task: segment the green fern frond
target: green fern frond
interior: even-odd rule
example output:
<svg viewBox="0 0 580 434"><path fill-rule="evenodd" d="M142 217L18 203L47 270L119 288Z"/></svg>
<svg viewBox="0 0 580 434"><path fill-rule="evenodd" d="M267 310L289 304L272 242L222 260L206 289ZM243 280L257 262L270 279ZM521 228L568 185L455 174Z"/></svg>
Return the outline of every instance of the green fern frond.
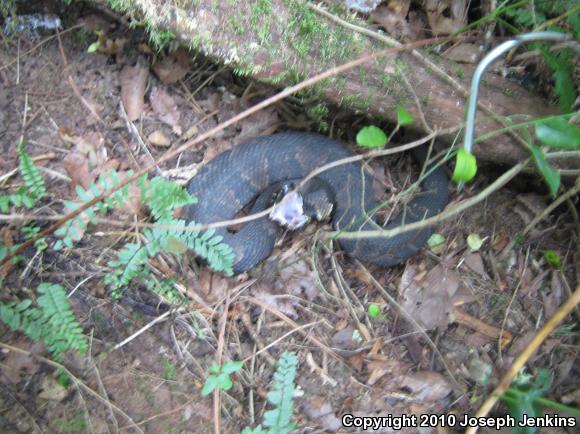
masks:
<svg viewBox="0 0 580 434"><path fill-rule="evenodd" d="M169 218L173 216L173 212L176 208L191 204L197 203L197 198L190 196L187 191L175 183L160 177L154 177L143 191L147 199L146 201L155 220Z"/></svg>
<svg viewBox="0 0 580 434"><path fill-rule="evenodd" d="M37 291L41 294L38 299L38 307L31 307L32 301L27 299L19 303L12 302L0 303L0 320L6 324L14 331L21 331L37 342L42 340L57 360L63 352L73 349L81 353L85 353L88 347L86 338L70 307L64 288L56 284L43 283L38 286Z"/></svg>
<svg viewBox="0 0 580 434"><path fill-rule="evenodd" d="M0 196L0 212L4 214L8 214L11 206L16 207L24 206L28 209L32 208L35 204L35 199L27 194L24 187L21 187L16 193L5 195Z"/></svg>
<svg viewBox="0 0 580 434"><path fill-rule="evenodd" d="M266 430L260 425L253 429L247 428L242 431L242 434L260 434L264 433L273 434L286 434L291 432L295 429L296 425L292 420L293 412L293 401L295 390L295 380L298 361L296 355L290 352L284 352L278 362L276 371L274 375L272 387L270 391L267 395L268 402L274 406L273 409L265 412L263 418L263 425L268 428Z"/></svg>
<svg viewBox="0 0 580 434"><path fill-rule="evenodd" d="M35 201L41 199L47 195L47 191L45 185L44 180L41 175L39 170L33 162L31 158L25 150L21 140L17 145L17 150L19 157L19 171L26 187L26 193Z"/></svg>
<svg viewBox="0 0 580 434"><path fill-rule="evenodd" d="M50 333L44 333L43 337L50 351L54 354L59 354L69 349L73 349L81 353L85 353L88 347L86 338L70 307L66 293L62 285L43 283L38 286L37 290L41 295L38 299L38 304L42 311L44 323Z"/></svg>
<svg viewBox="0 0 580 434"><path fill-rule="evenodd" d="M120 189L74 218L66 222L65 224L55 231L55 235L62 237L52 246L56 250L60 250L65 246L72 249L74 242L80 241L84 235L88 225L95 217L95 212L105 213L114 207L118 207L125 203L129 200L129 196L128 185ZM76 191L78 197L82 203L71 201L64 201L65 209L70 212L74 211L81 207L83 203L87 203L100 195L121 183L121 179L116 171L110 170L109 172L101 174L97 182L92 184L86 189L77 184ZM129 178L132 174L131 170L125 175Z"/></svg>

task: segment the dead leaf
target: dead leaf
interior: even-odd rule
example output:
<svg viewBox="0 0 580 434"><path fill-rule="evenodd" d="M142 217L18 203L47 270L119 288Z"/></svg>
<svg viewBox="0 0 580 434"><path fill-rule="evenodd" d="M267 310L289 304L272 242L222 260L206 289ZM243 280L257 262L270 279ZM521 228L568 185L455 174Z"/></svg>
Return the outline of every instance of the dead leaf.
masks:
<svg viewBox="0 0 580 434"><path fill-rule="evenodd" d="M158 130L153 131L148 137L148 140L152 145L160 147L169 147L171 144L170 140L164 135L162 131Z"/></svg>
<svg viewBox="0 0 580 434"><path fill-rule="evenodd" d="M204 164L210 161L220 154L232 148L232 143L228 141L220 139L216 139L211 145L206 148L203 159L202 163Z"/></svg>
<svg viewBox="0 0 580 434"><path fill-rule="evenodd" d="M83 27L87 32L107 32L115 24L101 16L96 14L90 14L83 17L79 20Z"/></svg>
<svg viewBox="0 0 580 434"><path fill-rule="evenodd" d="M507 231L503 229L501 229L494 237L491 246L495 253L502 251L507 245L510 240L510 237Z"/></svg>
<svg viewBox="0 0 580 434"><path fill-rule="evenodd" d="M371 19L381 26L387 33L396 38L406 37L409 33L409 26L406 18L409 11L410 0L389 0L388 2L380 5L371 12Z"/></svg>
<svg viewBox="0 0 580 434"><path fill-rule="evenodd" d="M3 382L10 384L17 384L24 378L31 378L39 369L41 365L35 355L39 355L43 353L44 349L44 345L40 343L34 343L29 339L23 336L19 336L10 343L14 346L20 348L29 352L29 354L25 354L18 352L8 350L4 350L0 353L2 360L0 363L0 376Z"/></svg>
<svg viewBox="0 0 580 434"><path fill-rule="evenodd" d="M456 292L459 286L460 278L454 270L446 268L440 264L430 270L422 281L418 280L415 275L417 271L414 265L407 265L403 274L399 288L399 292L402 300L402 305L406 312L421 324L427 331L436 328L445 329L451 321L449 315L452 308L452 299Z"/></svg>
<svg viewBox="0 0 580 434"><path fill-rule="evenodd" d="M431 29L434 35L448 35L464 27L466 23L466 17L467 7L466 0L425 0L425 9Z"/></svg>
<svg viewBox="0 0 580 434"><path fill-rule="evenodd" d="M440 373L429 371L420 371L418 372L409 372L400 379L400 387L410 391L413 400L421 402L437 402L443 400L452 390L447 380Z"/></svg>
<svg viewBox="0 0 580 434"><path fill-rule="evenodd" d="M312 421L318 423L323 430L327 431L336 432L343 427L341 421L336 417L331 404L323 398L319 397L315 397L304 401L301 407L302 412Z"/></svg>
<svg viewBox="0 0 580 434"><path fill-rule="evenodd" d="M42 376L41 387L42 391L38 394L38 398L60 402L67 396L68 392L66 388L59 383L56 379L48 375Z"/></svg>
<svg viewBox="0 0 580 434"><path fill-rule="evenodd" d="M483 260L480 253L476 252L472 253L468 253L464 259L464 264L470 269L476 273L481 277L485 279L489 279L489 277L485 270Z"/></svg>
<svg viewBox="0 0 580 434"><path fill-rule="evenodd" d="M63 160L63 164L66 171L71 179L71 183L70 185L71 191L75 191L76 186L80 184L86 191L92 180L89 170L89 166L87 158L79 152L72 151L68 153Z"/></svg>
<svg viewBox="0 0 580 434"><path fill-rule="evenodd" d="M8 248L13 247L14 243L14 229L9 226L3 226L0 230L0 238L4 247ZM10 272L14 268L15 264L13 261L6 261L2 266L0 270L0 280L4 280L4 279Z"/></svg>
<svg viewBox="0 0 580 434"><path fill-rule="evenodd" d="M464 63L473 64L477 63L482 54L482 52L479 46L474 44L465 43L461 43L451 47L443 53L443 56L449 59L459 63Z"/></svg>
<svg viewBox="0 0 580 434"><path fill-rule="evenodd" d="M279 119L277 110L273 108L264 110L257 113L244 120L241 125L241 132L234 138L233 145L235 146L249 141L250 140L260 136L272 134L279 126Z"/></svg>
<svg viewBox="0 0 580 434"><path fill-rule="evenodd" d="M294 307L296 305L300 302L294 299L290 299L287 297L273 294L268 291L266 286L258 285L259 289L253 291L254 297L259 300L263 302L268 306L283 313L293 319L298 319L298 314Z"/></svg>
<svg viewBox="0 0 580 434"><path fill-rule="evenodd" d="M561 305L564 298L565 294L564 286L559 273L553 272L549 292L543 291L541 293L544 307L545 317L550 319L555 313Z"/></svg>
<svg viewBox="0 0 580 434"><path fill-rule="evenodd" d="M331 339L333 347L345 350L352 350L358 348L361 343L354 339L354 335L355 329L351 324L345 328L339 331L333 335Z"/></svg>
<svg viewBox="0 0 580 434"><path fill-rule="evenodd" d="M159 120L172 127L174 133L181 136L182 130L180 124L179 126L180 114L177 105L173 97L170 95L163 89L159 87L153 87L150 94L149 98L151 105Z"/></svg>
<svg viewBox="0 0 580 434"><path fill-rule="evenodd" d="M304 260L296 256L286 259L287 266L283 266L279 272L279 277L273 283L273 289L280 293L284 293L300 297L304 297L308 300L313 300L319 295L319 289L317 284L317 280L312 271L309 264Z"/></svg>
<svg viewBox="0 0 580 434"><path fill-rule="evenodd" d="M207 304L212 304L225 297L226 293L231 287L233 285L233 281L209 270L207 267L203 267L199 274L198 280L193 282L192 288Z"/></svg>
<svg viewBox="0 0 580 434"><path fill-rule="evenodd" d="M165 84L173 84L185 77L190 70L191 69L192 61L191 57L187 51L182 48L178 48L160 61L154 64L152 68L157 77Z"/></svg>
<svg viewBox="0 0 580 434"><path fill-rule="evenodd" d="M97 50L98 52L112 56L117 56L123 53L125 46L128 42L126 38L117 38L113 39L109 38L102 38L102 39Z"/></svg>
<svg viewBox="0 0 580 434"><path fill-rule="evenodd" d="M120 73L121 93L121 99L129 120L134 121L140 117L144 108L144 97L149 75L149 68L138 63L134 66L128 65L124 66Z"/></svg>

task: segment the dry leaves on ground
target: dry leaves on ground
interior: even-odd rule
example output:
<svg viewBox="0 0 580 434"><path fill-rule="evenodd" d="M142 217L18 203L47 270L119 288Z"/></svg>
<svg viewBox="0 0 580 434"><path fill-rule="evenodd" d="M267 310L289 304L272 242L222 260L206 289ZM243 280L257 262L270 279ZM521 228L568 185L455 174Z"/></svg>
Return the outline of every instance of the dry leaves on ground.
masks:
<svg viewBox="0 0 580 434"><path fill-rule="evenodd" d="M138 63L134 66L128 65L124 66L120 73L121 93L121 99L129 121L134 121L138 119L143 112L145 103L144 100L145 92L149 76L149 68Z"/></svg>

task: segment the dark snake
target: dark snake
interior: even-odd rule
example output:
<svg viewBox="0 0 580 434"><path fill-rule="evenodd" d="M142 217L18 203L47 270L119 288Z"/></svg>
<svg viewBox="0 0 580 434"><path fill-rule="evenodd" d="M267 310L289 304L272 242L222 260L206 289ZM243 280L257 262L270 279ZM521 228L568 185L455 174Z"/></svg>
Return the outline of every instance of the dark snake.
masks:
<svg viewBox="0 0 580 434"><path fill-rule="evenodd" d="M205 165L200 170L189 182L188 192L198 198L198 204L186 206L183 214L186 220L204 224L230 220L262 192L271 186L287 180L302 179L318 167L355 154L341 143L318 134L298 132L286 132L267 136L261 137L222 153ZM390 229L431 217L443 210L448 201L448 178L443 167L433 168L423 180L422 189L406 206L404 211L383 226L378 225L370 216L378 204L374 199L372 184L373 180L360 162L353 162L335 167L318 175L317 179L330 188L334 204L332 224L336 230L355 231ZM384 266L391 266L401 263L421 249L433 232L432 226L418 230L410 231L388 238L384 237L352 239L339 239L340 245L348 255L359 260ZM235 252L234 273L244 272L268 257L273 250L279 227L266 216L244 225L236 234L224 228L217 228L215 234L220 236ZM413 154L418 163L424 163L427 153L425 147L415 148Z"/></svg>

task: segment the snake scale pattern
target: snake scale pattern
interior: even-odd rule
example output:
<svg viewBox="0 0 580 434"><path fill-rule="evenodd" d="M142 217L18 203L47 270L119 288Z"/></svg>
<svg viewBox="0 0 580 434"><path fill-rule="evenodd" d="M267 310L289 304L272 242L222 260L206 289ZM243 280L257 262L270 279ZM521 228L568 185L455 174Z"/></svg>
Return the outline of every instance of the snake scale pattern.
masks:
<svg viewBox="0 0 580 434"><path fill-rule="evenodd" d="M200 169L188 184L188 192L198 197L198 203L185 207L184 214L186 220L204 224L232 219L246 205L271 185L287 180L303 178L316 168L326 164L355 154L341 143L318 134L299 132L285 132L259 138L222 153ZM381 229L368 215L377 205L372 193L372 178L359 162L337 166L317 176L323 182L330 186L335 203L331 222L335 229L352 231ZM409 232L388 238L339 239L340 245L348 255L359 260L385 266L391 266L401 263L421 249L433 231L433 227ZM273 249L276 237L280 230L277 224L264 217L245 225L235 234L224 228L216 228L216 235L221 235L224 242L230 245L235 253L234 272L238 273L246 271L268 257ZM444 169L440 167L435 169L423 180L421 192L414 197L399 216L389 221L383 229L390 229L436 215L445 207L448 201L448 179ZM413 154L420 164L424 162L427 151L417 147Z"/></svg>

